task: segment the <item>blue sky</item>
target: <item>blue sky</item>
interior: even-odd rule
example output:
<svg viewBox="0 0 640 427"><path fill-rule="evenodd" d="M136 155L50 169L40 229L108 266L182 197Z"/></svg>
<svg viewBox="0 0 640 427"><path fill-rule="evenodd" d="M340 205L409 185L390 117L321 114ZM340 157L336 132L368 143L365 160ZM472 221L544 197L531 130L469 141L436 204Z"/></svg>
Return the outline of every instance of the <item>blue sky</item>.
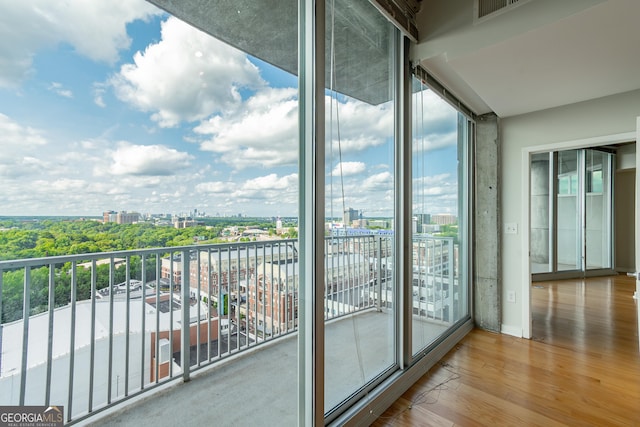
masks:
<svg viewBox="0 0 640 427"><path fill-rule="evenodd" d="M3 12L0 23L0 215L100 215L103 210L123 210L154 213L183 213L195 209L213 215L297 216L297 78L219 42L141 0L110 2L71 0L63 4L46 0L0 1ZM374 106L340 97L340 135L343 164L339 167L336 154L327 167L327 174L333 173L334 213L342 210L339 172L343 174L345 206L364 210L366 216L391 216L393 207L391 143L393 112L390 105ZM426 148L426 172L418 187L424 189L429 213L455 212L455 112L428 92L413 100L428 106L424 130L416 139L415 146Z"/></svg>

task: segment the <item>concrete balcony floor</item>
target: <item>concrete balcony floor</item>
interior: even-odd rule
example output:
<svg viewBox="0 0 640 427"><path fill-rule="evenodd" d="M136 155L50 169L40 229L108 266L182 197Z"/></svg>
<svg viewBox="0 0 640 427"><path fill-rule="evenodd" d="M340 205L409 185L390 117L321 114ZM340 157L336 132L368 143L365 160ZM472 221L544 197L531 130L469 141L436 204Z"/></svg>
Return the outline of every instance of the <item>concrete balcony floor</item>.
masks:
<svg viewBox="0 0 640 427"><path fill-rule="evenodd" d="M84 421L83 423L100 426L155 426L206 425L227 426L250 425L273 426L297 426L298 385L297 334L292 334L193 373L190 381L186 383L178 380L115 406ZM325 329L325 407L333 407L380 373L394 364L393 339L393 311L385 309L378 311L372 309L328 322ZM414 318L414 343L428 344L447 329L447 324Z"/></svg>

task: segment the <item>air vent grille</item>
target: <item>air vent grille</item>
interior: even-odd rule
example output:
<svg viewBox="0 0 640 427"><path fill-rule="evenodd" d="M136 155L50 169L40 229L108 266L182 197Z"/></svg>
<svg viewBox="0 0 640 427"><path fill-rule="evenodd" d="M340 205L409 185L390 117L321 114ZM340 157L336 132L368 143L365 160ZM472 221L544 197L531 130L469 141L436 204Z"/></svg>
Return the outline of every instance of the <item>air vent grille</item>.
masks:
<svg viewBox="0 0 640 427"><path fill-rule="evenodd" d="M475 18L480 19L501 11L505 11L521 3L524 3L528 0L476 0L476 11Z"/></svg>

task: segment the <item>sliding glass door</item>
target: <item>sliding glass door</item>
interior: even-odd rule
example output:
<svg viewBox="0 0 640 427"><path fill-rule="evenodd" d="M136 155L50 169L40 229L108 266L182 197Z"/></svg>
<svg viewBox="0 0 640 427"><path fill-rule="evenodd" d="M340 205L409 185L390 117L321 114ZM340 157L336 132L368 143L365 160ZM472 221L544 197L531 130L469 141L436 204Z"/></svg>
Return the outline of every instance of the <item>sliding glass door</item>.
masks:
<svg viewBox="0 0 640 427"><path fill-rule="evenodd" d="M421 79L414 77L412 103L412 249L411 253L412 277L412 352L415 356L445 334L460 320L469 315L467 284L466 244L467 240L467 190L469 139L472 122L427 86Z"/></svg>
<svg viewBox="0 0 640 427"><path fill-rule="evenodd" d="M394 262L394 170L395 158L394 119L395 105L393 64L397 48L396 28L367 0L326 2L326 42L325 139L326 188L325 193L326 242L324 252L325 284L325 376L324 411L329 414L349 399L364 393L369 384L396 365L395 337L395 317L393 299L396 283L392 278Z"/></svg>
<svg viewBox="0 0 640 427"><path fill-rule="evenodd" d="M611 231L612 215L612 176L613 154L599 149L582 149L557 152L534 154L531 159L530 176L531 225L530 236L530 256L532 273L539 278L565 277L584 275L588 272L607 271L612 268L612 235Z"/></svg>

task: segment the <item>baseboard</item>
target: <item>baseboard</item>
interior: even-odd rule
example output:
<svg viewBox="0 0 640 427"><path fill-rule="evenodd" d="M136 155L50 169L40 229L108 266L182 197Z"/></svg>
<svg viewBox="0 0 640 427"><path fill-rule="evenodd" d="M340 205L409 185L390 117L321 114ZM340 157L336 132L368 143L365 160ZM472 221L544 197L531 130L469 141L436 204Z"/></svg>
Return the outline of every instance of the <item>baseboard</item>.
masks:
<svg viewBox="0 0 640 427"><path fill-rule="evenodd" d="M504 334L514 336L519 338L523 337L522 330L522 328L514 326L506 325L502 324L504 325L501 325L501 333Z"/></svg>

